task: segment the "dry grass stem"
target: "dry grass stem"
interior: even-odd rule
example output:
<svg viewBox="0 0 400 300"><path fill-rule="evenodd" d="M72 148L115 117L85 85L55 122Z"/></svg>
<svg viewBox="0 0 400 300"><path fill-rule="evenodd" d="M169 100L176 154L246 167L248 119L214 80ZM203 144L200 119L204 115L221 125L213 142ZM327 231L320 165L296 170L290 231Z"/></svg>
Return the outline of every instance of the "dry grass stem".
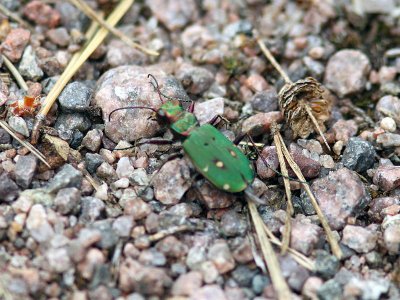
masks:
<svg viewBox="0 0 400 300"><path fill-rule="evenodd" d="M4 120L0 120L0 126L5 130L15 139L22 145L25 147L34 155L48 167L50 168L50 166L46 160L45 156L38 150L29 143L21 139L16 135L14 131Z"/></svg>
<svg viewBox="0 0 400 300"><path fill-rule="evenodd" d="M256 206L252 200L255 196L251 193L245 190L245 194L248 198L248 201L247 201L250 213L256 232L267 267L278 299L282 300L291 299L291 292L283 276L279 263L278 259L273 249L272 245L265 232L264 227L265 225L258 212Z"/></svg>
<svg viewBox="0 0 400 300"><path fill-rule="evenodd" d="M291 217L294 212L292 201L292 196L290 187L290 183L288 178L289 176L284 157L282 150L281 142L277 134L279 131L275 122L272 127L273 136L277 154L280 165L281 172L284 176L283 177L284 184L287 201L286 217L284 231L282 241L281 254L285 254L289 247L291 234Z"/></svg>
<svg viewBox="0 0 400 300"><path fill-rule="evenodd" d="M2 55L2 57L6 66L14 77L20 87L26 91L28 90L28 87L25 81L21 75L18 70L12 63L5 55Z"/></svg>
<svg viewBox="0 0 400 300"><path fill-rule="evenodd" d="M255 240L254 235L249 233L248 236L248 237L250 244L251 250L253 257L255 263L257 267L261 269L262 272L266 274L267 273L267 269L263 258L262 257L259 253ZM250 224L249 222L250 227L248 228L251 228L251 223L249 214L248 213Z"/></svg>
<svg viewBox="0 0 400 300"><path fill-rule="evenodd" d="M239 144L239 145L244 146L255 146L261 148L262 148L266 145L263 143L250 143L245 141L241 141Z"/></svg>
<svg viewBox="0 0 400 300"><path fill-rule="evenodd" d="M146 54L154 56L158 56L159 54L158 52L144 47L139 44L134 42L127 36L122 32L114 27L109 25L107 22L94 11L91 8L91 7L81 0L67 0L78 8L90 18L98 23L103 27L109 31L114 35L119 38L130 47L138 49Z"/></svg>
<svg viewBox="0 0 400 300"><path fill-rule="evenodd" d="M148 236L148 241L153 242L158 241L168 236L181 232L187 231L191 231L204 230L203 226L193 226L185 224L177 226L171 227L167 229L162 230L152 235Z"/></svg>
<svg viewBox="0 0 400 300"><path fill-rule="evenodd" d="M281 76L284 80L286 84L291 84L293 83L289 77L276 60L272 53L270 51L260 39L257 39L257 42L263 53L267 58L273 66L280 74Z"/></svg>
<svg viewBox="0 0 400 300"><path fill-rule="evenodd" d="M92 24L88 31L87 36L93 36L81 50L71 58L71 60L59 79L46 97L46 101L37 115L36 120L32 134L32 143L36 143L38 139L40 126L50 110L59 95L69 81L83 64L104 40L108 33L108 29L100 28L94 35L93 32L97 29L97 25ZM122 0L109 16L106 21L108 25L115 26L132 5L135 0Z"/></svg>
<svg viewBox="0 0 400 300"><path fill-rule="evenodd" d="M0 4L0 12L4 14L6 16L20 24L21 26L26 28L30 30L31 31L35 30L34 29L31 25L21 18L16 14L7 9L4 5Z"/></svg>
<svg viewBox="0 0 400 300"><path fill-rule="evenodd" d="M318 122L314 116L313 112L312 112L310 107L308 106L310 105L305 104L304 107L311 120L314 125L314 126L323 140L325 145L330 152L331 150L331 149L326 139L326 138L319 125Z"/></svg>
<svg viewBox="0 0 400 300"><path fill-rule="evenodd" d="M294 260L307 269L311 271L315 271L315 263L311 259L307 257L303 254L294 249L289 247L288 249L288 253L292 256ZM264 223L264 230L272 243L280 247L282 246L282 242L276 237L273 234Z"/></svg>
<svg viewBox="0 0 400 300"><path fill-rule="evenodd" d="M85 169L83 173L85 177L88 181L93 187L96 191L98 191L100 186L100 184L93 178L89 172Z"/></svg>
<svg viewBox="0 0 400 300"><path fill-rule="evenodd" d="M315 197L312 192L308 184L302 183L302 185L310 199L311 202L324 229L327 236L328 243L329 243L333 253L339 260L342 256L342 252L337 241L333 235L332 231L328 223L326 218L322 212ZM280 140L282 146L282 150L285 157L292 169L298 178L302 181L306 181L300 169L296 163L291 156L283 141L282 137L279 132L277 134Z"/></svg>

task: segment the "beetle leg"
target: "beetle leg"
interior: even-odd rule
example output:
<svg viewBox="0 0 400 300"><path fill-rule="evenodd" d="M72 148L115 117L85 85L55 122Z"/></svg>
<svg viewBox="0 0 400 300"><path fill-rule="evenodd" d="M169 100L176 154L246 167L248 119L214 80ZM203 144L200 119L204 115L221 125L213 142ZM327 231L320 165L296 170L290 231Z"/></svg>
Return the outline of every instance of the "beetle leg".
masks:
<svg viewBox="0 0 400 300"><path fill-rule="evenodd" d="M208 123L213 126L215 127L220 121L222 121L226 124L230 124L229 120L228 120L224 117L221 115L217 115L213 117Z"/></svg>
<svg viewBox="0 0 400 300"><path fill-rule="evenodd" d="M260 157L266 167L270 169L277 174L290 180L305 184L307 184L307 182L306 181L302 181L298 179L283 175L282 173L269 166L268 163L265 158L262 154L258 149L257 146L250 135L247 132L246 135L253 146L258 156L259 157Z"/></svg>

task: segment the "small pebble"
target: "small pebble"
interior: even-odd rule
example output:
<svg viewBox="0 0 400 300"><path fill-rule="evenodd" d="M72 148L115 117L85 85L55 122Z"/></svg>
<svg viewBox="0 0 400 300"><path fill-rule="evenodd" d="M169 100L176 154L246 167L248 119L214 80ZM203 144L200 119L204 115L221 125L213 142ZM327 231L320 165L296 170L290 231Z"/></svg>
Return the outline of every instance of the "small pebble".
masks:
<svg viewBox="0 0 400 300"><path fill-rule="evenodd" d="M388 132L392 132L396 131L396 125L395 121L391 118L390 117L386 117L381 120L380 125L381 128Z"/></svg>
<svg viewBox="0 0 400 300"><path fill-rule="evenodd" d="M13 62L17 62L21 58L25 48L29 42L30 36L31 36L30 31L22 28L15 28L10 31L3 42L0 46L1 52L9 59Z"/></svg>
<svg viewBox="0 0 400 300"><path fill-rule="evenodd" d="M377 233L370 230L366 228L360 227L360 226L346 225L343 230L343 234L342 243L346 245L352 249L360 253L366 253L374 249L378 238Z"/></svg>
<svg viewBox="0 0 400 300"><path fill-rule="evenodd" d="M371 66L368 57L363 53L361 51L348 49L344 49L337 52L329 59L325 72L324 85L328 88L337 93L339 97L342 97L355 92L361 92L365 87L367 79L366 77L370 70Z"/></svg>

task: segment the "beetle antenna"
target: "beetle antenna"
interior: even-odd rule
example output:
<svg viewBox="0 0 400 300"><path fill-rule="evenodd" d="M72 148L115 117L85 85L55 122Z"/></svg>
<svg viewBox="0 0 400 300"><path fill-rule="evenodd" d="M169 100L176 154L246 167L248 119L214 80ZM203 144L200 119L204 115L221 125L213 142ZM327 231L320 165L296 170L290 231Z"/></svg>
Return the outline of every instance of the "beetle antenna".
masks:
<svg viewBox="0 0 400 300"><path fill-rule="evenodd" d="M159 98L161 102L161 103L165 103L164 102L162 98L162 93L161 93L159 85L157 80L152 74L148 74L147 78L152 78L153 81L150 81L150 83L157 92L159 96Z"/></svg>
<svg viewBox="0 0 400 300"><path fill-rule="evenodd" d="M157 92L159 96L161 102L164 103L164 102L162 99L162 97L166 98L170 100L177 100L181 102L192 102L192 100L186 100L177 98L173 98L161 92L158 82L155 77L151 74L148 74L148 78L152 77L151 78L155 81L150 81L150 83Z"/></svg>
<svg viewBox="0 0 400 300"><path fill-rule="evenodd" d="M156 113L157 113L157 110L153 108L144 106L126 106L128 107L124 107L118 108L112 111L111 112L109 115L109 121L111 121L111 116L116 112L121 110L132 109L147 109L151 110Z"/></svg>

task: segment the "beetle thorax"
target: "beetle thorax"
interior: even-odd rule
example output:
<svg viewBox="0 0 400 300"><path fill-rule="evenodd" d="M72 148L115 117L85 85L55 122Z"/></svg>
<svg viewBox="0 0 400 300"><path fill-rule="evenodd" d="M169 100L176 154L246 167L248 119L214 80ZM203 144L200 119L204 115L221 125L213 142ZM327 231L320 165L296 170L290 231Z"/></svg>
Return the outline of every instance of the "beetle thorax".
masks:
<svg viewBox="0 0 400 300"><path fill-rule="evenodd" d="M171 100L173 101L168 101L162 104L162 105L158 111L159 116L167 119L170 124L171 129L176 133L183 136L188 136L193 128L199 125L197 119L193 113L188 112L184 110L180 102L175 100Z"/></svg>

